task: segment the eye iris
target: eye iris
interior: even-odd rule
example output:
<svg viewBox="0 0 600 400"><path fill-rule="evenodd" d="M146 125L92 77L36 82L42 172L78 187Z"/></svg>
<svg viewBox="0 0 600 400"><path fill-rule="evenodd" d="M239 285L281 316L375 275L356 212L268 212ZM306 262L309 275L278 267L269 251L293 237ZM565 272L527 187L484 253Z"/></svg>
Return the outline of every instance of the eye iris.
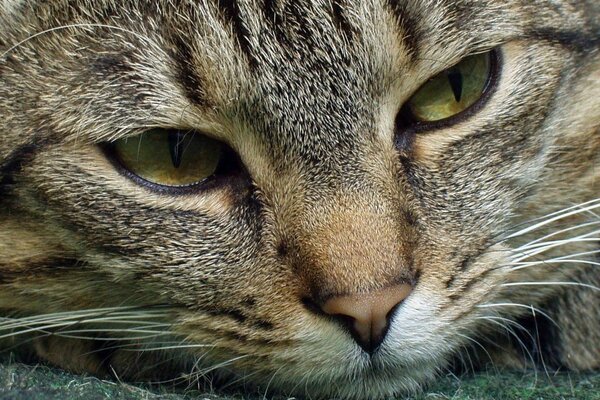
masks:
<svg viewBox="0 0 600 400"><path fill-rule="evenodd" d="M188 186L199 182L209 177L215 173L222 155L222 144L216 141L196 132L188 132L176 130L154 129L135 137L122 139L114 143L114 150L121 164L130 171L143 179L156 184L167 186Z"/></svg>
<svg viewBox="0 0 600 400"><path fill-rule="evenodd" d="M443 72L429 81L409 100L408 105L411 114L416 121L430 122L442 120L453 116L465 110L474 104L481 96L485 90L488 82L491 70L491 62L490 53L467 57L455 66Z"/></svg>

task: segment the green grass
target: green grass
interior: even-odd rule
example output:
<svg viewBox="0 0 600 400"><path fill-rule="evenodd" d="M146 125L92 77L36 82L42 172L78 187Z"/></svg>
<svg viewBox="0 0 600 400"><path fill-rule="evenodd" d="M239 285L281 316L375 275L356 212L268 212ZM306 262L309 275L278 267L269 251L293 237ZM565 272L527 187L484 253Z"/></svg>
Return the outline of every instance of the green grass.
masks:
<svg viewBox="0 0 600 400"><path fill-rule="evenodd" d="M534 400L551 399L596 400L600 399L600 374L586 374L564 373L548 376L540 372L489 372L461 379L447 377L438 381L434 386L429 389L428 393L418 397L417 400L434 399L473 400Z"/></svg>
<svg viewBox="0 0 600 400"><path fill-rule="evenodd" d="M0 399L22 400L29 399L94 400L98 399L147 400L161 399L168 400L206 399L214 400L253 399L262 399L262 396L226 395L210 394L163 387L145 388L118 382L104 381L94 377L73 375L62 371L39 365L33 366L16 363L0 364ZM461 400L562 400L600 400L600 374L585 374L563 373L547 377L543 373L489 372L461 379L451 376L441 378L424 393L409 400L440 400L444 399Z"/></svg>

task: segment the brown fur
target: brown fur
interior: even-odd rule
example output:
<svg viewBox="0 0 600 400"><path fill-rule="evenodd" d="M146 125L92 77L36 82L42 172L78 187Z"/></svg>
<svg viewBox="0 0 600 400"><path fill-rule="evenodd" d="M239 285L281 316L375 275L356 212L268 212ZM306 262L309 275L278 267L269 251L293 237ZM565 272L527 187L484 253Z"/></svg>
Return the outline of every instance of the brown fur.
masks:
<svg viewBox="0 0 600 400"><path fill-rule="evenodd" d="M600 368L600 281L598 277L598 208L577 212L528 232L520 231L561 210L598 199L600 176L600 11L597 1L395 0L344 1L213 1L5 0L0 2L0 301L0 339L9 347L31 339L39 358L76 372L115 373L122 379L162 379L188 372L190 379L201 379L209 370L225 380L295 395L380 398L418 388L472 345L480 363L531 366L539 361L526 353L542 354L545 367L580 369ZM207 190L177 195L153 191L119 173L98 146L122 137L134 136L154 127L195 129L229 144L244 164L238 175ZM394 125L399 108L429 79L468 55L495 49L500 55L500 74L488 101L455 123L414 134ZM310 307L334 296L359 295L398 283L411 283L415 289L394 313L386 339L375 355L364 354L342 325ZM548 261L514 270L526 244L554 233L543 241L572 239L523 261ZM518 338L521 324L532 340ZM544 325L543 335L530 327Z"/></svg>

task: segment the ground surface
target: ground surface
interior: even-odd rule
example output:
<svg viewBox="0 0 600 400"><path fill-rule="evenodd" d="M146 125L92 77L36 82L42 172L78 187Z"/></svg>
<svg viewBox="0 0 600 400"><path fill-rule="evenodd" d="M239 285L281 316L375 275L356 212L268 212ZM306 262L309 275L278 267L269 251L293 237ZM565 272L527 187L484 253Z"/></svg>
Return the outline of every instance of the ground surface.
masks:
<svg viewBox="0 0 600 400"><path fill-rule="evenodd" d="M43 366L33 366L6 362L0 365L0 399L21 400L29 399L92 400L108 399L115 400L182 400L203 399L211 400L266 399L262 396L206 394L194 391L163 387L139 387L117 382L103 381L93 377L85 377L73 375ZM443 377L423 395L409 398L411 400L533 400L600 400L600 374L559 374L548 377L542 373L490 372L460 379L451 376Z"/></svg>

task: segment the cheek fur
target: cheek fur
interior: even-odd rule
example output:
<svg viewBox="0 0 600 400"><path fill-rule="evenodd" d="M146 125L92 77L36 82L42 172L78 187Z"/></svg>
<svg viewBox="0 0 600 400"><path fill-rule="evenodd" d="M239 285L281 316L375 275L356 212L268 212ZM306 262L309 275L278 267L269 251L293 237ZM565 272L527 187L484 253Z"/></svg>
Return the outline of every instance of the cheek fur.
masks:
<svg viewBox="0 0 600 400"><path fill-rule="evenodd" d="M133 2L94 1L48 2L11 0L0 6L0 351L23 341L20 350L65 369L133 380L186 380L228 385L232 382L294 396L372 399L402 395L434 380L437 373L466 359L512 367L544 362L544 368L598 369L600 353L586 343L600 343L598 312L600 280L597 275L600 143L598 139L600 94L596 7L583 0L577 8L561 0L548 5L490 0L485 7L469 2L386 1L382 2L209 2L197 4L158 0L149 7ZM103 149L116 140L141 135L153 128L197 130L234 152L240 173L198 192L151 190L111 164ZM492 50L501 55L501 67L487 99L462 118L408 134L398 112L426 82L467 57Z"/></svg>

